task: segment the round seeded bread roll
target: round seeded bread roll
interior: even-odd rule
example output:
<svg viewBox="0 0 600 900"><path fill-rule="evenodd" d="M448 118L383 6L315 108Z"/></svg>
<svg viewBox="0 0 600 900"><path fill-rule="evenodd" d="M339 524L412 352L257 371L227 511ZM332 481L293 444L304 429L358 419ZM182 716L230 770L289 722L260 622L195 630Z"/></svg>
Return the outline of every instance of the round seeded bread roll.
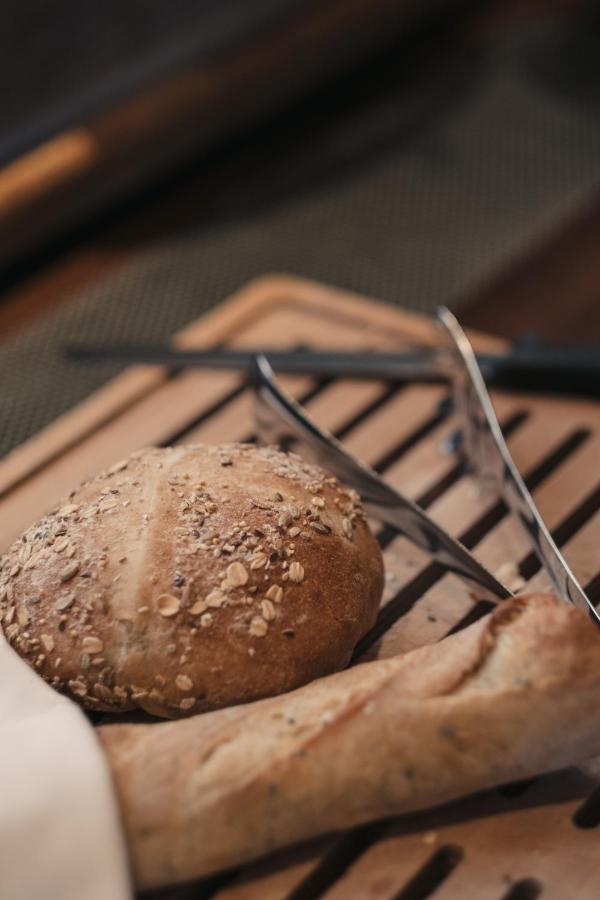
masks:
<svg viewBox="0 0 600 900"><path fill-rule="evenodd" d="M25 533L2 559L0 570L0 617L7 640L45 679L89 708L116 712L139 708L158 716L175 717L281 693L345 666L357 641L374 623L382 591L383 569L379 548L367 525L356 494L341 487L335 479L294 455L247 444L144 449L73 491L68 500Z"/></svg>

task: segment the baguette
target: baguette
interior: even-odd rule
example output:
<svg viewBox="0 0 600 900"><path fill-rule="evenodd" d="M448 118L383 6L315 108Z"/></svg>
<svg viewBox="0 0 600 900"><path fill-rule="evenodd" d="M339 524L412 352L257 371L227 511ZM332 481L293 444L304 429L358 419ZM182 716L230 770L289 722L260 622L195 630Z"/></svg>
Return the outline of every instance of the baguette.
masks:
<svg viewBox="0 0 600 900"><path fill-rule="evenodd" d="M532 595L505 602L486 618L432 646L426 646L400 657L367 663L320 680L282 696L171 723L103 726L98 731L114 777L135 880L141 889L185 881L244 863L285 845L378 818L423 809L475 791L589 759L600 752L600 636L582 612L548 595Z"/></svg>

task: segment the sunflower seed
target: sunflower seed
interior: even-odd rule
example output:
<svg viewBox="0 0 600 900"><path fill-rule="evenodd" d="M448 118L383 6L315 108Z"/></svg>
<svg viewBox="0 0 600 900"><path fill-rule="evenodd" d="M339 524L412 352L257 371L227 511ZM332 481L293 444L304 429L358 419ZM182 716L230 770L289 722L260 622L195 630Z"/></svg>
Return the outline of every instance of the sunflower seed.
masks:
<svg viewBox="0 0 600 900"><path fill-rule="evenodd" d="M73 594L69 594L59 599L56 603L54 608L58 611L63 611L69 608L73 603L75 598Z"/></svg>
<svg viewBox="0 0 600 900"><path fill-rule="evenodd" d="M59 574L59 578L62 584L66 582L76 575L79 570L79 562L75 560L66 565Z"/></svg>
<svg viewBox="0 0 600 900"><path fill-rule="evenodd" d="M327 535L331 533L331 528L323 523L316 521L312 521L314 522L310 522L310 527L315 531L321 534Z"/></svg>

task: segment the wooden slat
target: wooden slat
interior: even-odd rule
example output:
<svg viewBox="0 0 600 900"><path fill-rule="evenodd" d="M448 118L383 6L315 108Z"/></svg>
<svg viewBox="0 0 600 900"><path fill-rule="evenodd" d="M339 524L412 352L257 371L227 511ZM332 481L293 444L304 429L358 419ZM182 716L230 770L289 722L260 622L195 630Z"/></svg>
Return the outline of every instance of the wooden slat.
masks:
<svg viewBox="0 0 600 900"><path fill-rule="evenodd" d="M355 900L423 896L423 884L434 876L431 859L445 845L459 845L464 856L434 890L439 900L499 900L518 879L537 878L543 885L543 898L596 898L600 892L596 832L574 828L570 816L600 780L599 767L541 779L522 794L491 792L433 811L314 842L246 867L217 891L198 885L198 897L211 893L220 900L304 900L318 896ZM139 367L124 374L0 463L0 543L6 543L86 474L146 443L247 440L254 430L252 396L237 373L194 370L170 378L164 370ZM537 571L520 526L462 470L447 444L458 423L439 403L448 394L444 386L410 385L391 390L385 383L344 380L319 385L308 377L285 377L284 384L296 397L307 397L307 405L317 422L340 435L349 450L382 469L384 476L407 496L425 504L432 517L456 536L468 536L477 556L493 571L508 561L526 563L531 576L527 589L547 589L546 575ZM519 470L526 476L536 475L533 492L548 525L562 537L565 555L583 584L598 583L600 406L570 399L499 393L493 397L500 420L509 424L508 442ZM435 343L439 335L430 322L339 291L294 279L274 277L257 281L208 316L191 325L176 337L184 346L255 345L392 348ZM386 582L379 631L361 658L392 655L440 639L473 609L473 600L459 579L433 574L427 556L383 529ZM478 347L492 350L502 344L477 334ZM169 892L169 900L193 896L195 888Z"/></svg>
<svg viewBox="0 0 600 900"><path fill-rule="evenodd" d="M513 882L530 877L538 879L543 886L543 897L552 896L550 889L553 883L560 883L564 892L566 873L571 893L558 893L555 897L591 898L598 895L590 892L590 873L597 871L593 848L597 845L597 836L592 832L574 828L570 817L594 783L576 771L541 779L521 796L511 799L494 792L433 812L400 819L377 844L367 850L334 888L324 895L329 900L341 900L348 897L392 899L441 847L458 846L465 856L434 893L436 900L500 900ZM569 872L564 872L565 859L570 859ZM510 846L510 859L501 851Z"/></svg>

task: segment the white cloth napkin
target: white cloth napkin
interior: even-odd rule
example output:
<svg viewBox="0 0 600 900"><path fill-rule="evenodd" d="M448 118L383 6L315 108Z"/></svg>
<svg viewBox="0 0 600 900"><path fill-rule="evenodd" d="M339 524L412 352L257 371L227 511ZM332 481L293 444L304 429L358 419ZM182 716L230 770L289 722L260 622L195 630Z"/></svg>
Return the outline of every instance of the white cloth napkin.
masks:
<svg viewBox="0 0 600 900"><path fill-rule="evenodd" d="M132 895L124 842L116 800L107 764L92 727L83 714L72 702L56 693L19 658L0 633L0 899L5 900L130 900Z"/></svg>

